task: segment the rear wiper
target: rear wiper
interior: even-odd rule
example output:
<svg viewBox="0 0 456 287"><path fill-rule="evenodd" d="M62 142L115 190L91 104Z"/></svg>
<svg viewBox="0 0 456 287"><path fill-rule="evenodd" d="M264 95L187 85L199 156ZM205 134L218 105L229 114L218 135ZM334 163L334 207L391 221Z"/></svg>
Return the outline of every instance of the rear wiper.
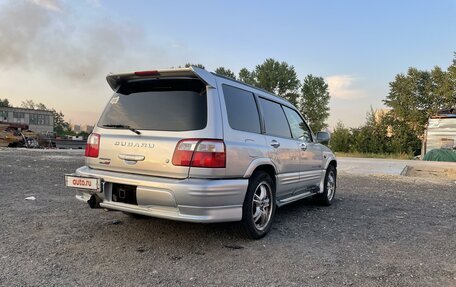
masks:
<svg viewBox="0 0 456 287"><path fill-rule="evenodd" d="M127 129L137 134L138 135L142 134L141 133L140 131L127 125L115 124L104 124L106 125L102 125L102 127L115 128L123 129Z"/></svg>

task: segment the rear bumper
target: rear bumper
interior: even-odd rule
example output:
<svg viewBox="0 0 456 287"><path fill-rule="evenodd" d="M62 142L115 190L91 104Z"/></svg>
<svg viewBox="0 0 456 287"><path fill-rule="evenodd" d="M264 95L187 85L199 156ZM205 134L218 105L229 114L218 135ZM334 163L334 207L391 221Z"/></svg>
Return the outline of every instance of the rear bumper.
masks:
<svg viewBox="0 0 456 287"><path fill-rule="evenodd" d="M95 177L102 179L103 185L102 193L97 193L101 200L100 206L104 208L168 219L192 222L217 222L238 221L242 219L242 207L249 179L173 179L98 170L83 166L76 171L76 175ZM138 205L129 204L112 201L112 183L137 186L136 195ZM87 202L91 195L88 191L77 190L76 199Z"/></svg>

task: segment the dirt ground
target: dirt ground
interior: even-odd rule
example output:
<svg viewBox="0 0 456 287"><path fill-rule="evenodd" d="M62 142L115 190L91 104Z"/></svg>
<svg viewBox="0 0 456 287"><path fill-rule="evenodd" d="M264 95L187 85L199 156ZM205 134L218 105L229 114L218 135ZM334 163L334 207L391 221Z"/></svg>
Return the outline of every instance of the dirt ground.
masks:
<svg viewBox="0 0 456 287"><path fill-rule="evenodd" d="M91 209L74 198L74 193L63 186L63 174L72 172L83 163L82 151L58 151L0 150L0 286L141 286L405 286L456 286L456 184L452 182L440 182L393 176L363 176L340 172L335 203L330 207L317 207L310 198L279 209L271 233L263 240L253 241L242 238L234 232L235 224L192 224L156 219L133 219L122 213ZM25 200L32 195L36 200Z"/></svg>

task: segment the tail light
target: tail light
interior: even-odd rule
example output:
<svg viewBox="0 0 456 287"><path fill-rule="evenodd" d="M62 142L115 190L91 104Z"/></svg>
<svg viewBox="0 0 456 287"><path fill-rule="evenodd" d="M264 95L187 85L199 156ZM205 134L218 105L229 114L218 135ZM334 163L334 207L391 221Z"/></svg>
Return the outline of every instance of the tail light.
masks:
<svg viewBox="0 0 456 287"><path fill-rule="evenodd" d="M88 157L92 157L97 158L99 154L100 139L100 135L95 133L91 133L87 140L85 151L85 156Z"/></svg>
<svg viewBox="0 0 456 287"><path fill-rule="evenodd" d="M204 139L185 139L180 141L179 141L174 152L172 161L173 165L180 166L211 168L225 168L226 164L226 158L225 145L223 140Z"/></svg>

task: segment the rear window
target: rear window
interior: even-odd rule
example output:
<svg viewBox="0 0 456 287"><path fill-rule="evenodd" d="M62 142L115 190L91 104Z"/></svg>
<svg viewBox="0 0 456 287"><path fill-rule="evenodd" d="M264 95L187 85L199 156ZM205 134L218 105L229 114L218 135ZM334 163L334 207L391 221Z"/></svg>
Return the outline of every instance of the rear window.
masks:
<svg viewBox="0 0 456 287"><path fill-rule="evenodd" d="M259 116L257 107L254 99L254 95L251 93L241 89L226 85L223 85L223 90L226 106L228 117L229 124L231 128L242 131L258 133L261 133Z"/></svg>
<svg viewBox="0 0 456 287"><path fill-rule="evenodd" d="M207 103L206 86L200 80L192 79L158 79L154 80L144 80L126 83L122 85L118 92L113 96L105 109L98 123L99 127L108 126L126 126L140 130L177 131L184 131L205 129L207 122Z"/></svg>

